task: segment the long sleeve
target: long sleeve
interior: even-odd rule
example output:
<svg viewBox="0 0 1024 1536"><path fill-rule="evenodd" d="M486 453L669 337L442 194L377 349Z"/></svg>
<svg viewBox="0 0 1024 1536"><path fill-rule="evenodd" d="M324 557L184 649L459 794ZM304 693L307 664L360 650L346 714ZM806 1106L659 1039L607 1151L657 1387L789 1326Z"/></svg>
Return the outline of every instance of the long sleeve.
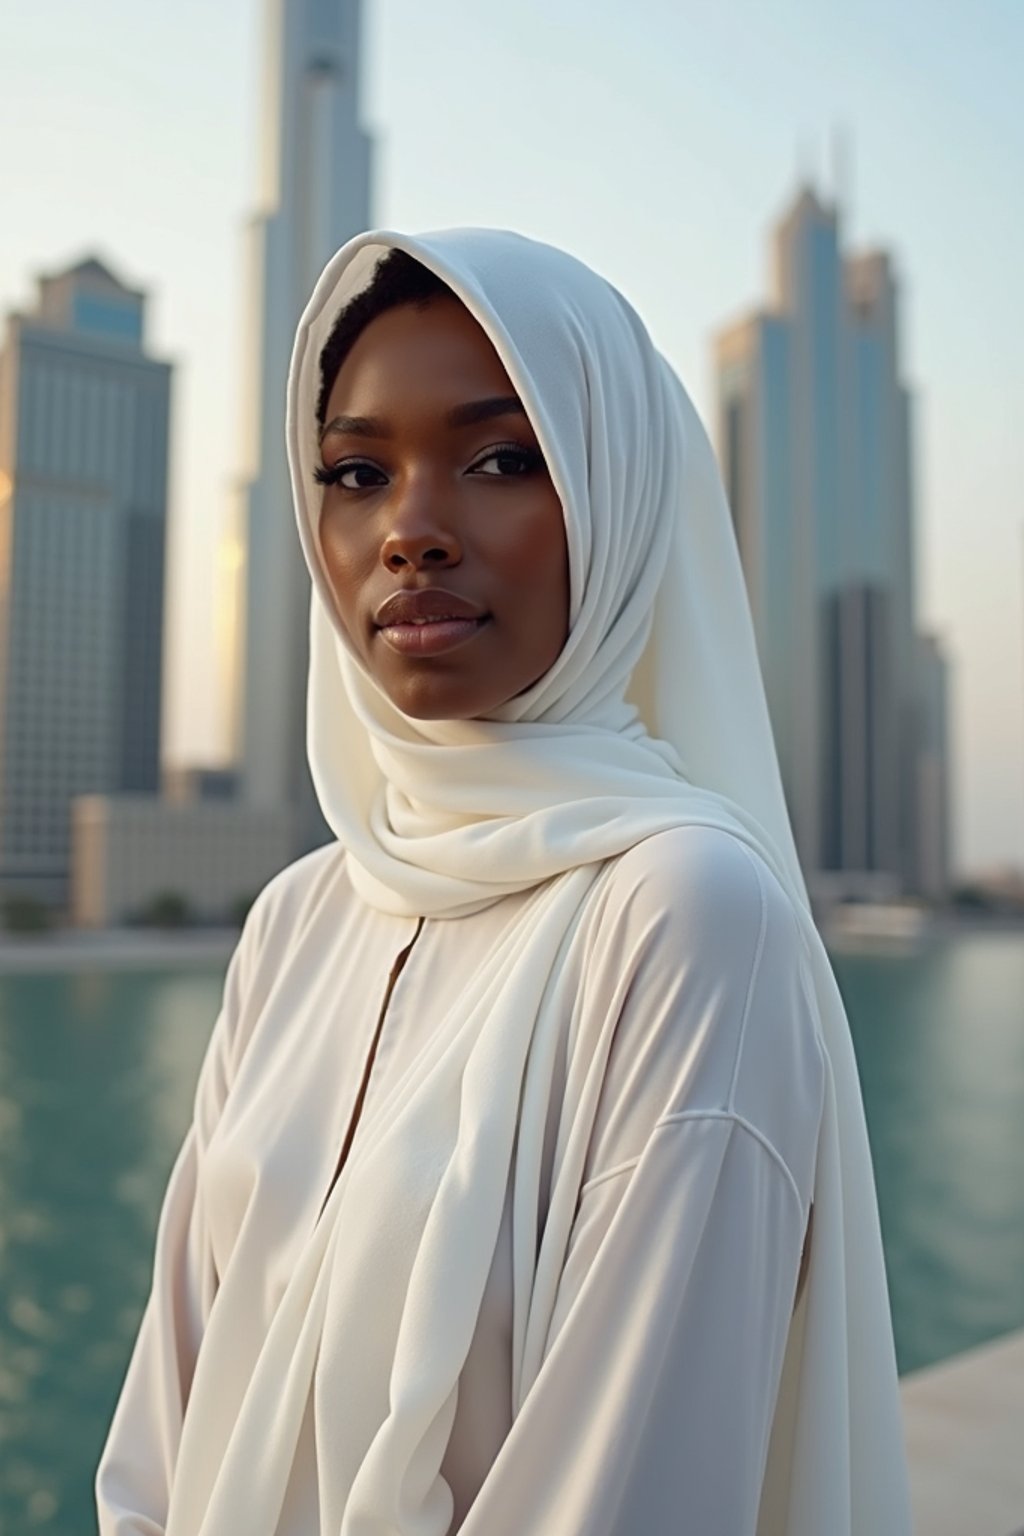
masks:
<svg viewBox="0 0 1024 1536"><path fill-rule="evenodd" d="M461 1530L465 1536L532 1536L563 1531L583 1536L753 1536L773 1410L795 1291L803 1234L803 1210L791 1177L778 1158L744 1122L724 1116L681 1118L660 1123L637 1166L603 1179L584 1194L560 1295L553 1343L525 1403Z"/></svg>
<svg viewBox="0 0 1024 1536"><path fill-rule="evenodd" d="M616 995L623 1002L604 1097L538 1372L460 1530L462 1536L539 1536L552 1531L592 1536L753 1536L810 1206L823 1093L822 1061L792 916L781 893L738 845L725 856L706 839L693 868L693 838L680 844L668 892L642 875L606 928L587 983L591 998Z"/></svg>
<svg viewBox="0 0 1024 1536"><path fill-rule="evenodd" d="M218 1286L204 1207L200 1174L203 1156L224 1105L230 1080L233 1042L240 1008L243 968L243 935L229 962L222 1002L201 1067L195 1096L193 1118L170 1174L159 1217L150 1292L95 1479L100 1536L162 1536L182 1425L199 1345Z"/></svg>

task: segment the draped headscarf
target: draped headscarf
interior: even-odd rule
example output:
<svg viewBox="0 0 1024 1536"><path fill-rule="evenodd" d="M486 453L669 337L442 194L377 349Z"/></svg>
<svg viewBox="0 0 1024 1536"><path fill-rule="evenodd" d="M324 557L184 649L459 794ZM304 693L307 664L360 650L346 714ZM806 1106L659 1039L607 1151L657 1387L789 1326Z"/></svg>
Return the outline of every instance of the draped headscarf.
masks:
<svg viewBox="0 0 1024 1536"><path fill-rule="evenodd" d="M327 1463L318 1469L322 1526L347 1536L386 1530L400 1536L444 1536L452 1507L439 1471L496 1236L514 1150L517 1213L535 1210L542 1078L559 1026L546 1002L550 978L600 864L656 832L688 823L719 827L758 851L790 896L806 943L828 1069L814 1196L814 1234L806 1288L791 1325L769 1455L759 1532L776 1536L897 1536L909 1530L899 1404L875 1194L857 1075L844 1008L812 918L787 815L737 548L713 450L689 397L623 296L586 266L558 249L506 232L469 229L419 235L372 231L352 240L327 264L298 327L288 388L287 441L299 533L311 577L308 762L324 815L346 850L352 881L363 900L389 913L453 920L514 892L539 889L493 954L482 958L428 1060L380 1106L340 1176L236 1400L223 1404L226 1427L196 1454L185 1494L176 1485L168 1536L271 1536L297 1456L311 1393ZM570 634L551 670L486 720L424 721L404 717L363 669L338 620L318 541L318 359L340 309L370 282L378 260L393 247L407 252L449 285L488 335L533 425L564 512L570 571ZM581 1098L562 1109L570 1130L555 1166L540 1258L520 1237L514 1256L513 1381L517 1408L540 1367L594 1106ZM368 1419L336 1402L354 1368L388 1381L387 1409ZM380 1282L398 1248L413 1255L399 1281ZM360 1322L367 1294L378 1298L372 1347ZM429 1181L409 1199L410 1169Z"/></svg>

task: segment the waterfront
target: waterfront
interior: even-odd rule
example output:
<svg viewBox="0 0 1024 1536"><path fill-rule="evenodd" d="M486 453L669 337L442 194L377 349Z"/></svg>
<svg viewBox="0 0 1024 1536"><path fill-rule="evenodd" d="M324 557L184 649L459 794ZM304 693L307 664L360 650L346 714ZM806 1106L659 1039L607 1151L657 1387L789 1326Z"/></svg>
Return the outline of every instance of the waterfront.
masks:
<svg viewBox="0 0 1024 1536"><path fill-rule="evenodd" d="M900 1371L910 1372L1024 1324L1024 980L1024 934L975 932L960 934L910 957L835 956L836 971L847 1003L862 1082L877 1181Z"/></svg>
<svg viewBox="0 0 1024 1536"><path fill-rule="evenodd" d="M0 1530L12 1533L92 1530L91 1476L148 1286L156 1219L166 1177L188 1120L199 1061L219 1002L223 964L197 958L179 968L106 969L97 957L71 969L0 974L0 1190L3 1202L0 1308ZM836 967L851 1016L876 1164L901 1370L911 1370L1024 1323L1024 973L1024 934L958 934L912 956L836 956Z"/></svg>

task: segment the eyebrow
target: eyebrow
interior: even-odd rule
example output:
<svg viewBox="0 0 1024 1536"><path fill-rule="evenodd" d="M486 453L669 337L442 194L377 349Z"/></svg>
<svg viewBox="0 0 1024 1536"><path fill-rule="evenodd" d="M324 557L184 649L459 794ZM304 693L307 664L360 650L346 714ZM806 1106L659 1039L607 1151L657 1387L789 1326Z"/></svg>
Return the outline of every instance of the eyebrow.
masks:
<svg viewBox="0 0 1024 1536"><path fill-rule="evenodd" d="M512 414L526 415L525 408L517 395L488 398L470 402L452 408L444 417L445 425L454 428L468 426L497 417ZM375 417L341 415L333 418L322 428L319 440L321 444L330 433L382 439L389 438L392 434L384 421Z"/></svg>

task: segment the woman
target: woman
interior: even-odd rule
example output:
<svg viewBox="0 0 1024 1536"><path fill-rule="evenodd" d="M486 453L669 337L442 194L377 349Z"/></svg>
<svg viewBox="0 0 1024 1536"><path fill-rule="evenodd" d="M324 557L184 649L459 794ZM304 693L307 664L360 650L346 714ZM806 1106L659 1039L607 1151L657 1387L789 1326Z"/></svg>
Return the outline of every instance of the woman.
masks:
<svg viewBox="0 0 1024 1536"><path fill-rule="evenodd" d="M669 1536L902 1536L909 1530L895 1365L863 1112L842 1004L812 923L787 821L729 514L709 444L690 401L620 294L566 254L504 232L458 231L415 238L378 232L355 238L328 265L299 326L289 383L288 444L300 537L313 581L307 748L317 793L338 841L290 865L258 897L231 962L188 1133L160 1215L153 1288L96 1482L102 1536L312 1536Z"/></svg>

